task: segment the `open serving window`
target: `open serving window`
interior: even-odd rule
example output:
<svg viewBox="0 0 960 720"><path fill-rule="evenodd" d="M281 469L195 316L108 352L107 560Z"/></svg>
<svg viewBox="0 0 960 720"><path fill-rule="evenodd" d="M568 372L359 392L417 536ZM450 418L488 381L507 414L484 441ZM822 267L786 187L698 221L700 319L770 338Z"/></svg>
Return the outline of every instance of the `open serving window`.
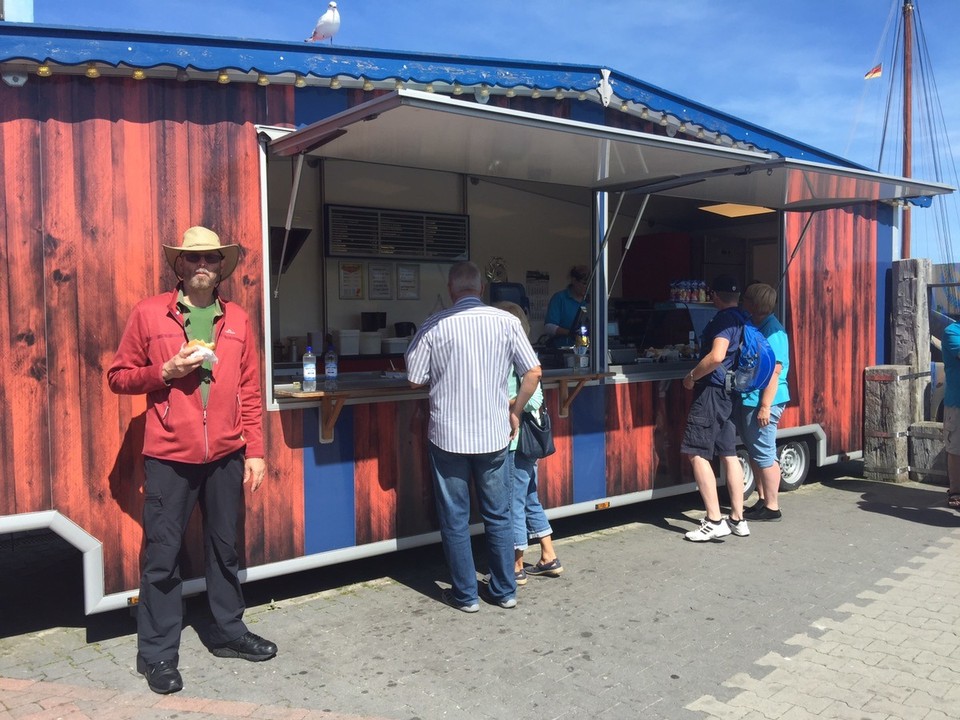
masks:
<svg viewBox="0 0 960 720"><path fill-rule="evenodd" d="M265 166L281 167L265 183L272 215L264 225L291 224L305 202L314 205L310 241L322 256L322 209L329 204L446 212L468 218L471 257L481 268L508 252L527 253L507 262L513 283L547 267L552 291L563 286L566 270L574 263L588 264L592 271L588 306L593 328L605 328L611 321L611 295L629 301L664 274L662 264L686 251L689 264L704 273L722 271L730 238L708 223L704 206L726 204L765 210L768 214L738 219L736 240L749 243L744 275L760 265L778 274L787 262L782 242L783 212L809 212L861 203L890 202L951 192L948 186L882 175L863 170L821 164L474 103L403 88L317 122L295 132L272 129L264 143ZM442 264L419 266L418 314L443 304ZM608 335L594 332L591 370L608 367ZM623 262L631 254L657 259L657 272L635 277ZM283 289L301 299L308 290L303 279ZM389 312L406 306L394 295L380 308ZM322 271L322 257L315 272L321 285L336 277ZM660 290L646 299L650 305L670 299ZM686 239L678 240L675 224L684 218ZM337 326L325 308L323 327ZM418 326L423 317L400 317ZM330 292L309 305L322 305Z"/></svg>

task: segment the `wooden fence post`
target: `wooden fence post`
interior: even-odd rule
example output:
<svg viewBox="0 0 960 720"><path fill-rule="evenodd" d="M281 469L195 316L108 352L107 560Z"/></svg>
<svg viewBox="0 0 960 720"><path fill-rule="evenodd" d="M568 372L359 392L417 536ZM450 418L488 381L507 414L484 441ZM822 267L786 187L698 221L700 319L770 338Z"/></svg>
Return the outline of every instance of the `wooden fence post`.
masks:
<svg viewBox="0 0 960 720"><path fill-rule="evenodd" d="M892 269L894 298L890 324L892 343L891 364L911 366L913 373L929 371L931 359L928 291L927 287L931 274L932 262L923 258L895 261ZM913 384L911 403L914 413L910 423L924 421L924 405L923 400L928 391L929 378L923 378Z"/></svg>
<svg viewBox="0 0 960 720"><path fill-rule="evenodd" d="M912 367L905 365L882 365L869 367L865 370L864 395L864 474L867 479L895 482L906 482L909 478L909 429L913 421L915 388L917 379Z"/></svg>
<svg viewBox="0 0 960 720"><path fill-rule="evenodd" d="M941 422L925 421L911 425L909 431L910 436L909 443L910 477L914 481L948 485L946 461L946 455L943 439L943 426Z"/></svg>

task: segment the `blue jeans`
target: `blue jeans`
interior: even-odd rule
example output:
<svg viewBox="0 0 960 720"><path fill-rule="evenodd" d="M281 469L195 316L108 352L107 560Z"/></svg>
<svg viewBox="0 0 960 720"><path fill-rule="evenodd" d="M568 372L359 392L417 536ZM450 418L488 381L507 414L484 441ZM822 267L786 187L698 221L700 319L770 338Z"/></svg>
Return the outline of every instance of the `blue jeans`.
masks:
<svg viewBox="0 0 960 720"><path fill-rule="evenodd" d="M514 549L525 550L528 546L528 538L539 538L552 535L552 529L537 495L537 462L513 451L509 453L508 465L513 487L512 510L514 534Z"/></svg>
<svg viewBox="0 0 960 720"><path fill-rule="evenodd" d="M490 575L490 594L494 600L501 601L515 596L514 557L512 537L511 499L512 495L507 466L507 448L495 453L473 454L448 453L430 442L429 452L434 478L434 486L443 547L452 583L453 596L458 604L466 605L478 602L478 588L469 530L470 512L470 480L473 479L488 550Z"/></svg>

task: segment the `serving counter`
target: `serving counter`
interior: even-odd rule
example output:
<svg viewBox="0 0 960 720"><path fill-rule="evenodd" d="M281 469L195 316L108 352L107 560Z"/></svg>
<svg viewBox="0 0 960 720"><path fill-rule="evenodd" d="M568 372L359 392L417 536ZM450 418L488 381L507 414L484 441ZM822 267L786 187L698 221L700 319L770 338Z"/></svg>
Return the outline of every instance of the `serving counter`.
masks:
<svg viewBox="0 0 960 720"><path fill-rule="evenodd" d="M298 384L279 384L274 386L273 393L280 409L287 407L319 407L320 415L319 442L324 443L333 442L336 423L345 405L427 398L427 389L412 387L402 372L360 372L341 375L333 386L326 387L321 378L316 391L303 391ZM694 361L663 363L641 363L625 365L612 365L605 371L566 369L550 369L543 372L542 382L544 389L556 389L558 397L558 417L568 418L574 400L585 386L607 383L626 383L680 379L696 365Z"/></svg>

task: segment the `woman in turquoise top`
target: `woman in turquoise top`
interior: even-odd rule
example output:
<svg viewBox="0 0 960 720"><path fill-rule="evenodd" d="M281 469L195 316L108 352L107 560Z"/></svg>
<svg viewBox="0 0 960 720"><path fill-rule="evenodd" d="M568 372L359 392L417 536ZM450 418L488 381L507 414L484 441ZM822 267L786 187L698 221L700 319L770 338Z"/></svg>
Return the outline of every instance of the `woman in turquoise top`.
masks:
<svg viewBox="0 0 960 720"><path fill-rule="evenodd" d="M789 367L789 342L784 328L772 313L777 303L777 291L767 284L755 283L746 288L742 301L743 308L751 317L754 323L771 345L776 361L772 378L764 389L742 394L735 412L740 436L746 447L756 472L759 501L743 513L750 521L779 521L782 516L779 503L780 467L777 457L776 439L778 422L789 397L787 378Z"/></svg>
<svg viewBox="0 0 960 720"><path fill-rule="evenodd" d="M528 458L517 452L519 433L510 443L507 463L513 490L512 514L515 539L515 576L518 585L526 584L528 575L557 576L564 571L552 544L552 530L538 497L537 488L537 460ZM499 302L494 306L516 316L521 322L525 331L529 334L529 323L523 310L519 305L509 302ZM524 566L523 557L530 538L539 540L541 557L535 565ZM539 385L524 409L530 411L538 410L544 402L542 389ZM516 374L511 373L508 383L508 391L511 401L516 397L518 384Z"/></svg>
<svg viewBox="0 0 960 720"><path fill-rule="evenodd" d="M953 323L945 329L942 340L942 354L944 366L946 387L945 391L943 432L946 454L949 486L947 493L949 506L960 511L960 323Z"/></svg>

